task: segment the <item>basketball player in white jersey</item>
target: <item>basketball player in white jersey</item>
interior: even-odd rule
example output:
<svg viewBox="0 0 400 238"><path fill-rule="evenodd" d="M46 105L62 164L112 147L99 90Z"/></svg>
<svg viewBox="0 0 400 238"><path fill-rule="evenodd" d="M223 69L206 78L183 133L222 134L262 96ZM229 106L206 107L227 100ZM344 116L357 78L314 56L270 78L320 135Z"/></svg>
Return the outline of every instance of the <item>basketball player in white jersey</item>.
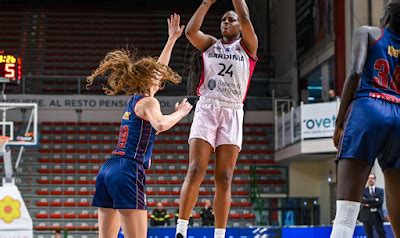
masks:
<svg viewBox="0 0 400 238"><path fill-rule="evenodd" d="M215 151L216 155L215 170L214 174L216 187L214 201L215 229L214 238L224 238L229 213L231 198L231 183L235 165L242 143L243 103L257 59L256 55L258 46L258 40L250 20L249 11L244 0L232 0L235 10L226 12L222 18L220 26L222 38L218 39L213 36L204 33L199 29L209 9L217 0L204 0L188 23L186 30L186 36L194 47L202 51L203 65L197 92L200 98L197 104L189 138L189 168L181 191L180 198L179 216L176 234L176 238L186 238L188 221L191 212L197 201L200 185L204 178L211 154Z"/></svg>

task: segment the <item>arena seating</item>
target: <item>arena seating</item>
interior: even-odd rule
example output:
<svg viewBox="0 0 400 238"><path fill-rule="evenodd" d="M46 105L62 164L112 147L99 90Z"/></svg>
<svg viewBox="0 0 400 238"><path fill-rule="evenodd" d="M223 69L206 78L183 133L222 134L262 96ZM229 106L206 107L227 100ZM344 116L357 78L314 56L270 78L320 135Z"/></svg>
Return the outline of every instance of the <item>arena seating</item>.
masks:
<svg viewBox="0 0 400 238"><path fill-rule="evenodd" d="M43 231L61 228L73 231L92 231L97 229L97 211L91 206L91 199L93 194L96 175L102 163L109 157L118 137L119 123L101 123L43 122L40 126L41 142L39 148L31 148L25 153L20 167L17 171L16 182L22 193L34 220L34 226L37 231ZM246 124L244 131L244 146L237 164L232 190L232 208L230 212L229 226L241 227L255 224L255 217L250 197L250 165L270 165L269 169L257 170L257 177L262 186L270 193L280 193L285 192L286 180L282 179L280 166L276 166L271 157L272 149L272 126L266 124L260 125ZM187 169L188 159L188 149L187 140L190 124L182 123L172 129L158 136L154 151L152 168L147 171L147 202L149 213L155 208L157 202L161 202L173 217L179 203L179 192ZM212 159L205 179L201 186L199 199L194 210L194 226L200 226L199 212L206 199L212 199L214 191L212 167L214 158Z"/></svg>

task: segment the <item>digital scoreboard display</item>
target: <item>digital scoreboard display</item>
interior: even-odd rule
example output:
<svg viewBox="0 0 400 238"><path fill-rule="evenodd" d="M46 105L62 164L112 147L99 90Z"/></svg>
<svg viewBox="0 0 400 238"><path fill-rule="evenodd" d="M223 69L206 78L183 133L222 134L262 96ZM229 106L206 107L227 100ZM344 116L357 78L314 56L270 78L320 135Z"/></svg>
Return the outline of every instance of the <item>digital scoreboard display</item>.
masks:
<svg viewBox="0 0 400 238"><path fill-rule="evenodd" d="M15 83L19 84L21 80L22 74L22 59L17 56L12 54L8 54L2 51L0 51L0 82L5 83Z"/></svg>

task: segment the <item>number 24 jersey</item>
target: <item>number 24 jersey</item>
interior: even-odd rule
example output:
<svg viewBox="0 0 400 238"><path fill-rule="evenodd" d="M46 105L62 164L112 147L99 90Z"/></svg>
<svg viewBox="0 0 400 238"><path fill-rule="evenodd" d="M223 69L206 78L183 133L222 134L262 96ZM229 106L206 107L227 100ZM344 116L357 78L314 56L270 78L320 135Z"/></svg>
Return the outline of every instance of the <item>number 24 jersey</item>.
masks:
<svg viewBox="0 0 400 238"><path fill-rule="evenodd" d="M238 40L229 43L219 40L213 45L203 52L203 72L202 72L199 86L197 90L197 94L204 97L218 100L224 102L241 103L245 100L251 77L253 73L257 60L257 58L253 58L241 42L239 38Z"/></svg>

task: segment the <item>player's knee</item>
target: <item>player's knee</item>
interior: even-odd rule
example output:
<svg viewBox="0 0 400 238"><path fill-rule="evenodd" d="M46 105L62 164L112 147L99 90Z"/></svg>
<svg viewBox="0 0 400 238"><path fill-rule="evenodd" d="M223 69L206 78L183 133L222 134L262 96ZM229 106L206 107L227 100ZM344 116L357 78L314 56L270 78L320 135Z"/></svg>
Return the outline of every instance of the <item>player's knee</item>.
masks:
<svg viewBox="0 0 400 238"><path fill-rule="evenodd" d="M229 171L226 171L219 173L215 175L215 183L218 188L229 190L231 185L233 173Z"/></svg>
<svg viewBox="0 0 400 238"><path fill-rule="evenodd" d="M187 177L190 183L197 182L201 182L205 174L205 170L200 168L197 164L193 164L189 166L188 170Z"/></svg>

